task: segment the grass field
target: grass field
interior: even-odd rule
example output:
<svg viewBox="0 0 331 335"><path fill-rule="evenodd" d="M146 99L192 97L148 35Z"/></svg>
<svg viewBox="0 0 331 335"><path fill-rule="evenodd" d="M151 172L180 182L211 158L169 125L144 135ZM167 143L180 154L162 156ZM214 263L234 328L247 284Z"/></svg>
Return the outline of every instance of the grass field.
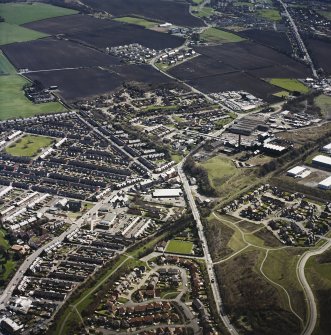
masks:
<svg viewBox="0 0 331 335"><path fill-rule="evenodd" d="M192 11L195 12L197 12L193 14L201 18L208 17L214 14L215 10L213 8L209 7L203 7L201 8L197 6L192 6Z"/></svg>
<svg viewBox="0 0 331 335"><path fill-rule="evenodd" d="M0 16L4 18L5 22L13 24L20 25L26 23L40 20L53 17L76 14L78 11L73 10L50 5L41 3L7 3L5 4L0 4Z"/></svg>
<svg viewBox="0 0 331 335"><path fill-rule="evenodd" d="M66 110L60 103L56 102L36 104L33 103L26 98L22 89L23 85L27 83L25 79L18 75L11 75L7 76L0 76L0 105L1 107L0 120L10 119L20 117L28 117L39 114L57 112L61 112Z"/></svg>
<svg viewBox="0 0 331 335"><path fill-rule="evenodd" d="M207 42L222 43L240 42L245 40L241 37L232 33L226 32L216 28L207 28L200 36L200 38Z"/></svg>
<svg viewBox="0 0 331 335"><path fill-rule="evenodd" d="M259 15L268 20L273 21L280 21L281 19L281 17L279 11L275 9L263 9L258 11L258 15Z"/></svg>
<svg viewBox="0 0 331 335"><path fill-rule="evenodd" d="M296 79L284 78L274 78L269 80L269 83L273 85L277 86L281 88L292 92L295 91L302 93L308 93L310 89Z"/></svg>
<svg viewBox="0 0 331 335"><path fill-rule="evenodd" d="M6 148L6 152L14 156L23 156L32 157L36 155L37 153L41 151L41 149L50 146L53 141L53 139L48 137L42 136L26 135L8 147Z"/></svg>
<svg viewBox="0 0 331 335"><path fill-rule="evenodd" d="M200 164L207 170L211 185L215 188L222 200L225 201L233 196L238 194L242 192L246 189L250 187L258 181L254 170L250 169L250 170L237 169L234 165L230 159L224 156L216 156Z"/></svg>
<svg viewBox="0 0 331 335"><path fill-rule="evenodd" d="M115 18L114 21L124 22L126 23L133 24L145 27L146 28L151 28L157 25L158 23L158 22L147 20L142 18L126 16L126 17Z"/></svg>
<svg viewBox="0 0 331 335"><path fill-rule="evenodd" d="M319 14L330 20L331 20L331 12L329 11L318 11Z"/></svg>
<svg viewBox="0 0 331 335"><path fill-rule="evenodd" d="M331 96L321 95L315 98L315 104L319 107L321 108L321 112L325 117L330 119L331 117Z"/></svg>
<svg viewBox="0 0 331 335"><path fill-rule="evenodd" d="M0 45L3 45L12 43L17 42L21 42L33 40L41 38L48 36L48 35L29 29L13 24L10 24L5 22L1 22L0 25Z"/></svg>
<svg viewBox="0 0 331 335"><path fill-rule="evenodd" d="M272 95L282 98L285 98L289 96L289 92L287 91L281 91L279 92L278 92Z"/></svg>
<svg viewBox="0 0 331 335"><path fill-rule="evenodd" d="M189 241L177 240L170 240L167 245L166 249L166 253L167 252L190 255L192 251L193 247L193 243Z"/></svg>
<svg viewBox="0 0 331 335"><path fill-rule="evenodd" d="M16 74L16 70L14 67L9 61L4 54L0 51L0 75Z"/></svg>

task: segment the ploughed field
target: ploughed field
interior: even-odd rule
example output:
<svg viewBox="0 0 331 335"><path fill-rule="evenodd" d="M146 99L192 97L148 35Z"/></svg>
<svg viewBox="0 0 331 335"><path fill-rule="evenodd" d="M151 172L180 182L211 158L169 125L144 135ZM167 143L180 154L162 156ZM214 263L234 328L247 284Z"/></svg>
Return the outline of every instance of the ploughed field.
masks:
<svg viewBox="0 0 331 335"><path fill-rule="evenodd" d="M87 15L72 15L34 22L24 25L24 27L50 35L55 35L62 34L67 38L73 40L99 48L105 49L106 47L110 47L135 43L138 43L146 47L159 50L167 48L174 48L184 44L184 39L182 38L144 28L144 27L132 24L105 19L97 19Z"/></svg>
<svg viewBox="0 0 331 335"><path fill-rule="evenodd" d="M237 34L241 36L252 40L258 43L285 53L290 55L292 53L292 49L291 44L285 32L270 31L254 29L249 29L251 30L247 30L237 33Z"/></svg>
<svg viewBox="0 0 331 335"><path fill-rule="evenodd" d="M153 19L172 23L178 25L192 27L204 25L203 21L193 16L189 12L189 3L181 2L174 0L110 0L81 0L82 3L98 11L105 11L110 13L115 16L120 16L135 15L144 17L148 19Z"/></svg>
<svg viewBox="0 0 331 335"><path fill-rule="evenodd" d="M278 101L277 97L273 96L279 89L261 79L274 78L276 73L279 78L304 78L310 75L309 68L285 55L272 49L253 42L245 41L246 42L232 43L209 47L199 47L195 49L200 55L200 56L172 68L169 72L173 75L207 93L231 90L245 90L253 94L270 102Z"/></svg>
<svg viewBox="0 0 331 335"><path fill-rule="evenodd" d="M57 85L61 97L68 101L73 101L87 97L95 96L107 93L115 90L121 87L124 82L135 82L149 84L158 84L171 82L171 79L163 75L149 66L143 65L122 65L102 69L96 68L92 68L69 70L29 73L28 76L31 80L38 80L43 83L46 88L52 85Z"/></svg>
<svg viewBox="0 0 331 335"><path fill-rule="evenodd" d="M315 65L317 69L321 67L326 75L331 75L331 42L327 41L324 41L317 39L310 38L305 40L305 42L306 46Z"/></svg>
<svg viewBox="0 0 331 335"><path fill-rule="evenodd" d="M115 65L120 63L119 59L96 50L74 43L68 41L60 40L53 38L46 38L44 39L7 45L2 47L3 51L16 68L27 68L30 70L42 70L57 69L73 67L77 68L80 67L106 66Z"/></svg>

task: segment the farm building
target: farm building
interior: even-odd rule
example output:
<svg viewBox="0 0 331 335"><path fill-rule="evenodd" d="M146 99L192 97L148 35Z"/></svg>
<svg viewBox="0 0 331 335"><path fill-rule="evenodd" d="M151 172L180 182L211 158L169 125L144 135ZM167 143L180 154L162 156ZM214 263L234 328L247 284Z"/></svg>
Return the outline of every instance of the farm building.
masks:
<svg viewBox="0 0 331 335"><path fill-rule="evenodd" d="M330 170L331 170L331 157L330 157L323 155L318 155L313 158L312 163L315 166L319 168Z"/></svg>
<svg viewBox="0 0 331 335"><path fill-rule="evenodd" d="M331 189L331 176L329 176L329 177L320 182L318 185L319 188L327 190Z"/></svg>
<svg viewBox="0 0 331 335"><path fill-rule="evenodd" d="M331 143L330 143L326 145L320 150L323 152L328 153L326 154L331 154Z"/></svg>
<svg viewBox="0 0 331 335"><path fill-rule="evenodd" d="M287 175L296 178L304 178L310 174L312 172L309 169L303 166L296 166L291 169L287 171Z"/></svg>
<svg viewBox="0 0 331 335"><path fill-rule="evenodd" d="M269 143L264 143L263 148L264 151L271 154L280 154L284 153L287 149L285 146Z"/></svg>
<svg viewBox="0 0 331 335"><path fill-rule="evenodd" d="M182 191L181 189L156 189L153 193L153 197L156 198L166 198L177 197L181 196L183 192Z"/></svg>

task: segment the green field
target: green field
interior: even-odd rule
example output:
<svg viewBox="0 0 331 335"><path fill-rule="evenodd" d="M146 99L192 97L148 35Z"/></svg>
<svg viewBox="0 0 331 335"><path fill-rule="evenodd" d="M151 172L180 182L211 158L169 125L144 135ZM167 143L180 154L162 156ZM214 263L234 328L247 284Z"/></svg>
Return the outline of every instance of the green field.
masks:
<svg viewBox="0 0 331 335"><path fill-rule="evenodd" d="M279 11L275 9L263 9L258 11L258 15L259 15L268 20L273 21L280 21L281 19L281 17Z"/></svg>
<svg viewBox="0 0 331 335"><path fill-rule="evenodd" d="M41 38L48 36L48 35L29 29L13 24L10 24L5 22L1 22L0 25L0 45L3 45L12 43L17 42L21 42L33 40Z"/></svg>
<svg viewBox="0 0 331 335"><path fill-rule="evenodd" d="M316 96L314 103L321 109L321 113L327 118L331 118L331 96L321 95L317 97Z"/></svg>
<svg viewBox="0 0 331 335"><path fill-rule="evenodd" d="M4 75L15 74L16 72L15 68L14 67L0 50L0 75Z"/></svg>
<svg viewBox="0 0 331 335"><path fill-rule="evenodd" d="M201 7L201 8L197 6L192 6L192 11L196 13L193 14L201 18L203 18L208 17L214 14L215 10L213 8L209 7Z"/></svg>
<svg viewBox="0 0 331 335"><path fill-rule="evenodd" d="M193 0L193 3L198 5L202 3L203 3L204 0Z"/></svg>
<svg viewBox="0 0 331 335"><path fill-rule="evenodd" d="M33 103L26 98L22 89L27 82L24 78L18 75L11 75L7 76L0 76L0 105L1 107L0 120L10 119L20 117L28 117L33 116L39 114L61 112L66 110L60 103L56 102L36 104Z"/></svg>
<svg viewBox="0 0 331 335"><path fill-rule="evenodd" d="M318 13L326 18L326 19L331 20L331 12L329 11L318 11Z"/></svg>
<svg viewBox="0 0 331 335"><path fill-rule="evenodd" d="M167 245L166 252L182 254L190 255L192 251L193 247L193 243L189 241L177 240L170 240Z"/></svg>
<svg viewBox="0 0 331 335"><path fill-rule="evenodd" d="M4 18L5 22L13 24L20 25L26 23L40 20L53 17L76 14L78 11L73 10L50 5L41 3L7 3L5 4L0 4L0 16Z"/></svg>
<svg viewBox="0 0 331 335"><path fill-rule="evenodd" d="M41 153L41 149L45 148L51 145L54 140L52 138L43 136L27 135L26 135L8 147L6 148L6 152L14 156L22 156L31 157L36 156L40 151Z"/></svg>
<svg viewBox="0 0 331 335"><path fill-rule="evenodd" d="M124 22L126 23L133 24L145 27L146 28L151 28L159 24L158 23L158 22L147 20L142 18L126 16L126 17L115 18L114 21Z"/></svg>
<svg viewBox="0 0 331 335"><path fill-rule="evenodd" d="M201 163L201 166L207 170L208 176L211 184L213 188L215 188L219 196L221 196L223 201L225 201L233 196L238 194L246 190L256 183L258 180L253 169L248 170L246 169L237 169L234 165L230 159L224 156L216 156Z"/></svg>
<svg viewBox="0 0 331 335"><path fill-rule="evenodd" d="M232 33L226 32L216 28L209 28L200 34L201 39L202 39L207 42L219 43L223 43L240 42L245 40L239 36Z"/></svg>
<svg viewBox="0 0 331 335"><path fill-rule="evenodd" d="M274 78L268 81L270 83L281 88L292 92L296 91L302 93L308 93L310 89L296 79L284 78Z"/></svg>
<svg viewBox="0 0 331 335"><path fill-rule="evenodd" d="M287 91L282 91L278 92L273 94L273 95L281 98L285 98L289 96L289 92Z"/></svg>

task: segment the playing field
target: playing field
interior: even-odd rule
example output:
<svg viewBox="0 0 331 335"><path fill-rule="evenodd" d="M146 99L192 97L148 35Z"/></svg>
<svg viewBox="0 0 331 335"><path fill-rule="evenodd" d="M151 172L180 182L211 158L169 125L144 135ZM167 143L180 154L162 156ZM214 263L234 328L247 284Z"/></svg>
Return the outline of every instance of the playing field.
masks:
<svg viewBox="0 0 331 335"><path fill-rule="evenodd" d="M263 9L259 11L258 10L258 15L259 15L268 20L273 21L280 21L281 19L281 17L279 11L274 9Z"/></svg>
<svg viewBox="0 0 331 335"><path fill-rule="evenodd" d="M59 102L55 102L36 104L33 103L26 98L22 89L27 82L25 79L18 75L2 75L0 78L0 105L1 107L0 120L11 119L19 117L28 117L33 116L38 114L49 113L61 112L66 110Z"/></svg>
<svg viewBox="0 0 331 335"><path fill-rule="evenodd" d="M209 7L201 7L201 8L197 6L192 6L192 10L194 14L195 15L201 18L208 17L214 14L215 10L213 8Z"/></svg>
<svg viewBox="0 0 331 335"><path fill-rule="evenodd" d="M216 28L208 28L200 35L201 39L202 39L207 42L222 43L240 42L245 40L241 37L232 33L227 32Z"/></svg>
<svg viewBox="0 0 331 335"><path fill-rule="evenodd" d="M127 16L125 17L115 18L114 21L117 21L132 24L138 25L146 28L150 28L155 26L159 23L158 22L146 20L146 19L135 17L131 17Z"/></svg>
<svg viewBox="0 0 331 335"><path fill-rule="evenodd" d="M170 240L167 245L166 250L166 252L191 255L193 247L193 243L188 241L178 240Z"/></svg>
<svg viewBox="0 0 331 335"><path fill-rule="evenodd" d="M274 78L270 80L269 79L269 83L276 86L281 87L281 88L292 92L295 91L302 93L308 93L310 89L296 79L282 78Z"/></svg>
<svg viewBox="0 0 331 335"><path fill-rule="evenodd" d="M8 3L4 4L0 4L0 16L4 18L5 22L13 24L20 25L26 23L40 20L48 18L69 15L76 14L77 11L60 7L50 5L41 3Z"/></svg>
<svg viewBox="0 0 331 335"><path fill-rule="evenodd" d="M48 35L42 33L13 24L10 24L5 22L1 22L0 25L0 45L3 45L12 43L17 42L21 42L33 40L45 37Z"/></svg>
<svg viewBox="0 0 331 335"><path fill-rule="evenodd" d="M14 67L0 50L0 75L16 74L16 71Z"/></svg>
<svg viewBox="0 0 331 335"><path fill-rule="evenodd" d="M41 149L45 148L51 145L53 141L53 139L49 137L41 136L30 135L26 135L18 140L14 143L8 147L6 148L6 152L14 156L22 156L31 157L36 156L39 152L43 151Z"/></svg>

